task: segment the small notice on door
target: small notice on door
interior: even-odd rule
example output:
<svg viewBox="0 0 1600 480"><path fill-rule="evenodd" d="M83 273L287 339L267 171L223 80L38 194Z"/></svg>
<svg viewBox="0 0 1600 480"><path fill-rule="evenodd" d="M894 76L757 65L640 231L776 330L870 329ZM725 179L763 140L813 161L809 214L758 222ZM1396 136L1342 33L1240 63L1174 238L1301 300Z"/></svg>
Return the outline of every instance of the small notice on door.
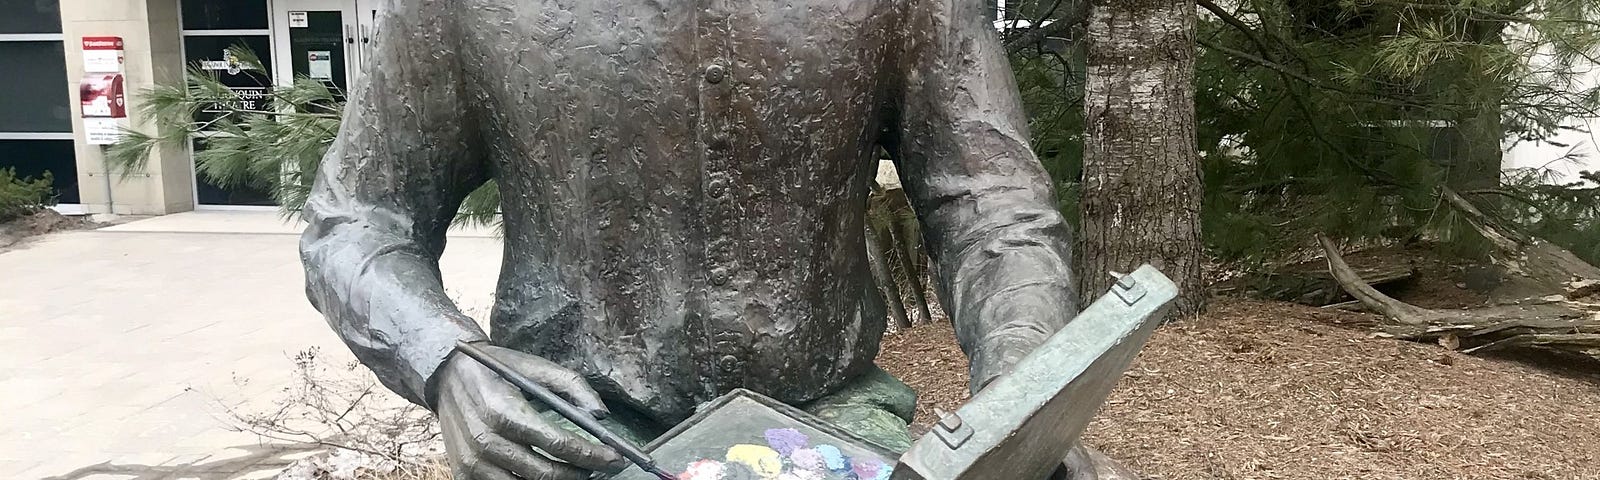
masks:
<svg viewBox="0 0 1600 480"><path fill-rule="evenodd" d="M331 51L308 51L308 57L309 63L308 74L310 78L318 80L332 80Z"/></svg>
<svg viewBox="0 0 1600 480"><path fill-rule="evenodd" d="M289 14L289 26L292 28L306 28L309 26L308 17L308 13L305 11L291 11Z"/></svg>

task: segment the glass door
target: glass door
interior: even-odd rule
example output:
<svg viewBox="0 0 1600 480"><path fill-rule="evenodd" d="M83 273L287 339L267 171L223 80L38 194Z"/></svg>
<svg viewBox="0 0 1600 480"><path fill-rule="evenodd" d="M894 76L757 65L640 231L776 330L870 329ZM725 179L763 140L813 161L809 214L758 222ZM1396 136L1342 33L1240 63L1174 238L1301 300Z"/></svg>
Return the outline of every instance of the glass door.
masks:
<svg viewBox="0 0 1600 480"><path fill-rule="evenodd" d="M299 78L305 78L323 83L336 92L336 97L342 101L354 79L358 60L360 34L355 0L276 0L274 4L274 52L278 58L278 64L290 67L277 69L276 83L287 86Z"/></svg>
<svg viewBox="0 0 1600 480"><path fill-rule="evenodd" d="M357 0L356 5L358 20L357 24L359 60L356 74L358 78L364 72L371 61L373 48L378 40L378 22L384 1L378 0Z"/></svg>

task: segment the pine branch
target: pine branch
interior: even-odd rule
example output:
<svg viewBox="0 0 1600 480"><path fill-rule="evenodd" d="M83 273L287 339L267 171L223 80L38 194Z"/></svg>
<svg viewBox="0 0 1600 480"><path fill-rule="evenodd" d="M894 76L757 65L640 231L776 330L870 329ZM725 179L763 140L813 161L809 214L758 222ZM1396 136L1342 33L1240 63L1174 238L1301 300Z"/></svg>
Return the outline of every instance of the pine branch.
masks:
<svg viewBox="0 0 1600 480"><path fill-rule="evenodd" d="M1008 53L1014 55L1020 53L1027 48L1039 44L1047 38L1064 34L1086 23L1089 16L1089 2L1081 0L1073 0L1066 10L1067 12L1065 17L1057 19L1047 26L1041 27L1037 21L1027 32L1005 41Z"/></svg>
<svg viewBox="0 0 1600 480"><path fill-rule="evenodd" d="M1365 0L1360 6L1371 6L1380 4L1409 9L1436 11L1459 12L1466 12L1484 19L1531 25L1542 23L1566 23L1596 26L1600 26L1600 22L1570 18L1538 19L1524 16L1512 15L1483 9L1483 8L1455 3L1434 3L1416 2L1401 0Z"/></svg>

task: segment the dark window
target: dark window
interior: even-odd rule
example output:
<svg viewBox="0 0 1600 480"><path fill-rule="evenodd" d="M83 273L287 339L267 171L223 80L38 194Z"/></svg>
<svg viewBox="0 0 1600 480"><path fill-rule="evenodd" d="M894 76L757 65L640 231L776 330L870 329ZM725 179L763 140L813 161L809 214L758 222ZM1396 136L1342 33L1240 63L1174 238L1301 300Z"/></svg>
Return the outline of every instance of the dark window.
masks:
<svg viewBox="0 0 1600 480"><path fill-rule="evenodd" d="M182 28L188 30L268 29L268 15L267 0L183 0L181 6Z"/></svg>
<svg viewBox="0 0 1600 480"><path fill-rule="evenodd" d="M187 36L183 39L187 65L201 65L209 72L217 76L221 82L239 93L245 109L258 110L271 109L262 101L273 84L270 73L272 67L270 37L264 36ZM226 67L228 60L225 56L227 49L241 45L255 54L268 71L231 70ZM197 114L197 121L209 121L214 113L207 109Z"/></svg>
<svg viewBox="0 0 1600 480"><path fill-rule="evenodd" d="M0 43L0 72L6 72L0 78L0 132L72 132L72 114L62 41L11 41Z"/></svg>
<svg viewBox="0 0 1600 480"><path fill-rule="evenodd" d="M31 178L40 178L47 170L52 176L54 181L53 185L59 203L75 204L80 202L73 140L0 140L0 168L14 168L18 177Z"/></svg>
<svg viewBox="0 0 1600 480"><path fill-rule="evenodd" d="M62 33L58 0L0 0L0 34L19 34Z"/></svg>
<svg viewBox="0 0 1600 480"><path fill-rule="evenodd" d="M235 205L272 206L276 204L271 195L265 182L252 185L231 185L226 187L218 185L201 172L200 173L197 165L196 186L198 203L204 205ZM204 151L205 146L205 139L195 139L191 144L194 152Z"/></svg>

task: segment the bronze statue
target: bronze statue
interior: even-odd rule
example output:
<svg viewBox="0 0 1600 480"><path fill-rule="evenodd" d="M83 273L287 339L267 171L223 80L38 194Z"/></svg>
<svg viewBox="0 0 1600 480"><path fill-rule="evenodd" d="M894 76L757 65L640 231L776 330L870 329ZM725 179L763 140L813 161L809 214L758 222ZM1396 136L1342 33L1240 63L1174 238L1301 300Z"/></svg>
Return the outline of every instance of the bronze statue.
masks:
<svg viewBox="0 0 1600 480"><path fill-rule="evenodd" d="M326 156L304 213L310 225L301 242L308 296L352 350L393 391L438 413L458 479L583 478L592 470L615 471L622 459L535 411L512 387L475 362L450 354L457 341L492 341L500 358L642 438L692 414L696 406L736 387L754 390L844 424L899 428L886 442L905 448L913 393L873 365L886 318L866 265L862 220L880 146L891 153L921 219L943 299L969 361L976 391L1076 315L1068 235L1048 177L1031 150L1014 80L982 0L401 0L388 10L369 72L355 87L338 138ZM493 178L503 199L504 258L489 336L446 298L438 268L447 229L464 196Z"/></svg>

